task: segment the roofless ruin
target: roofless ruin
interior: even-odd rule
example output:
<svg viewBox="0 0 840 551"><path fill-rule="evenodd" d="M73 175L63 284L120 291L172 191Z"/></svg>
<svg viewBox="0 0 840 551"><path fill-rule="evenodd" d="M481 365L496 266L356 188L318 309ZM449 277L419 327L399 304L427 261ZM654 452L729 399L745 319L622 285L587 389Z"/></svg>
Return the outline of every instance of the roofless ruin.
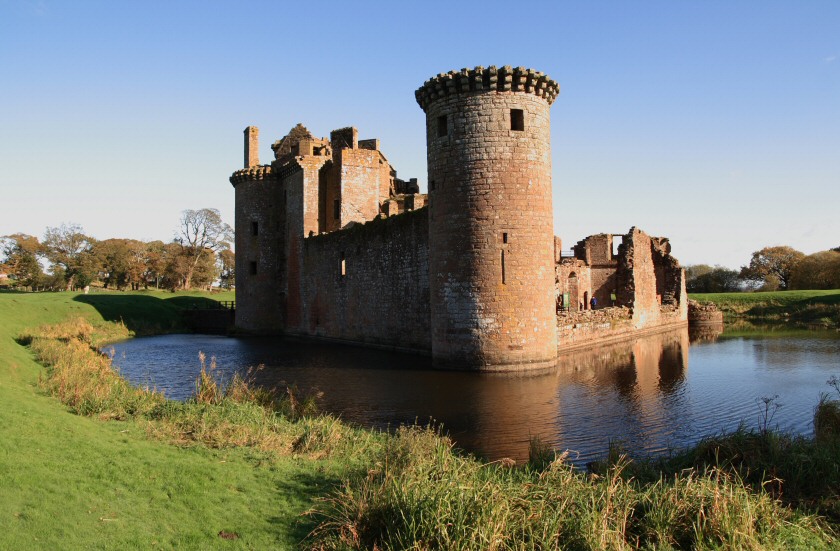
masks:
<svg viewBox="0 0 840 551"><path fill-rule="evenodd" d="M430 354L437 365L461 369L502 370L541 368L553 365L559 351L688 324L684 271L671 255L668 239L651 237L634 227L625 235L600 234L586 238L565 254L553 229L549 108L560 92L557 82L533 69L491 66L450 72L429 79L414 94L426 117L428 194L420 194L416 179L401 180L380 148L379 139L359 139L356 128L335 129L328 138L316 138L300 124L273 145L274 161L262 166L258 158L258 128L245 129L245 167L230 176L236 199L237 304L236 325L241 332L317 338Z"/></svg>

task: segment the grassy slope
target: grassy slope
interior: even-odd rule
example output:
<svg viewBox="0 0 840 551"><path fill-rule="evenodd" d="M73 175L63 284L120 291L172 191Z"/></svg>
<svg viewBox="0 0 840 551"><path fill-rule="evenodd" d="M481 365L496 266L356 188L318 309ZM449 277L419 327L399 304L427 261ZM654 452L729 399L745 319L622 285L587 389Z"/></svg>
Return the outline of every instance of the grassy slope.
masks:
<svg viewBox="0 0 840 551"><path fill-rule="evenodd" d="M691 293L690 298L702 302L714 302L727 317L741 317L759 320L780 320L840 326L840 290L810 290L808 291L786 291L743 293Z"/></svg>
<svg viewBox="0 0 840 551"><path fill-rule="evenodd" d="M0 472L0 548L99 548L144 549L154 546L205 549L209 547L241 548L294 547L310 528L300 522L300 513L310 506L312 497L337 479L337 464L271 457L252 450L209 450L203 447L181 448L150 440L134 422L104 422L67 413L65 406L39 392L37 381L42 368L32 359L30 351L13 340L25 328L59 321L78 314L93 320L108 318L110 312L74 294L24 294L0 293ZM141 308L135 308L127 324L142 327L150 315L176 328L178 314L167 293L142 293ZM238 533L239 539L231 542L218 537L220 530ZM112 294L108 307L116 308L127 296Z"/></svg>

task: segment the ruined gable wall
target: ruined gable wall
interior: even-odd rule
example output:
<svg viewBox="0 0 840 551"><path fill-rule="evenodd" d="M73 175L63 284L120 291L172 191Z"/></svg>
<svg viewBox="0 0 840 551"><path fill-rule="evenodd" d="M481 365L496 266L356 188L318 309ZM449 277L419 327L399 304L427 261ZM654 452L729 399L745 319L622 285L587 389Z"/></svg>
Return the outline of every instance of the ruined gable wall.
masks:
<svg viewBox="0 0 840 551"><path fill-rule="evenodd" d="M632 282L633 295L632 299L633 317L634 325L639 328L658 323L660 315L661 296L657 292L657 284L652 252L652 241L650 236L635 228L631 228L630 232L625 236L622 248L623 257L619 259L619 263L627 273L627 280Z"/></svg>
<svg viewBox="0 0 840 551"><path fill-rule="evenodd" d="M344 149L339 152L340 180L340 206L341 212L340 227L345 227L349 222L363 223L374 219L379 213L380 197L382 188L387 194L389 187L390 166L383 161L379 152L366 149Z"/></svg>
<svg viewBox="0 0 840 551"><path fill-rule="evenodd" d="M379 219L347 229L309 238L303 240L302 270L305 275L302 290L302 319L296 330L299 334L425 351L430 350L428 211L423 209L387 219ZM345 276L341 273L343 257Z"/></svg>

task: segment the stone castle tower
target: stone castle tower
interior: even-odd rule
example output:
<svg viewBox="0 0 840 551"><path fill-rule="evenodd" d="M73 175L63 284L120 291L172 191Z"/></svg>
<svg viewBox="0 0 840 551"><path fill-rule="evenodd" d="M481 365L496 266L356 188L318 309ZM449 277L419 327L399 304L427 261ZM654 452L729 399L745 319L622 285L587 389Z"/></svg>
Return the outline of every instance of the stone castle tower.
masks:
<svg viewBox="0 0 840 551"><path fill-rule="evenodd" d="M441 74L427 81L414 95L426 115L429 191L429 263L432 355L437 363L492 369L515 365L528 366L553 365L557 354L554 253L549 108L559 92L559 85L541 72L508 66L470 69Z"/></svg>

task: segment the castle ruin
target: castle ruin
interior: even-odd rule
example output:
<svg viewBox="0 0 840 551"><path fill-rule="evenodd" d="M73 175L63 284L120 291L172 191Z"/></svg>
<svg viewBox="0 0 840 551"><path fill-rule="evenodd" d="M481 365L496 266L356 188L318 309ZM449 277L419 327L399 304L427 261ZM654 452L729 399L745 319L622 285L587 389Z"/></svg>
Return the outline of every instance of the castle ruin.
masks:
<svg viewBox="0 0 840 551"><path fill-rule="evenodd" d="M375 139L359 140L356 128L337 129L328 138L316 138L300 124L272 146L275 159L268 165L259 164L257 127L245 128L245 167L229 177L235 189L237 329L243 332L319 338L430 354L437 365L463 369L502 370L553 366L560 351L687 324L687 300L683 270L671 255L668 239L651 237L634 227L625 235L600 234L586 238L567 253L553 231L549 109L559 92L559 85L540 71L507 66L456 70L430 79L414 93L426 116L428 194L420 194L416 179L401 180Z"/></svg>

